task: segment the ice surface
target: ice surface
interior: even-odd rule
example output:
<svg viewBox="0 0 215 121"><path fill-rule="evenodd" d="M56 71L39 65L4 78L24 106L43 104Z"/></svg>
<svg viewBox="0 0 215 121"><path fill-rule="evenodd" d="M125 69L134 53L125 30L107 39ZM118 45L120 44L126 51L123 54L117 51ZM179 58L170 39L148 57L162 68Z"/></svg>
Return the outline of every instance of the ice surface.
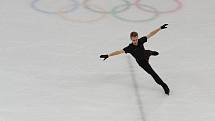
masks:
<svg viewBox="0 0 215 121"><path fill-rule="evenodd" d="M34 0L34 2L42 2L37 6L56 13L43 13L32 8L32 0L0 0L0 97L0 120L3 121L211 121L215 120L215 90L214 85L215 59L214 54L215 50L214 31L215 22L214 9L214 1L191 0L187 1L181 1L183 5L179 10L171 13L162 14L152 20L138 23L125 21L117 19L109 14L102 19L95 22L86 22L92 14L88 11L84 11L83 5L76 12L77 17L72 16L70 19L65 19L59 16L59 9L62 8L61 12L66 10L68 0L61 0L65 3L54 4L57 0ZM154 37L148 40L145 46L147 49L156 50L161 54L155 57L151 57L150 63L154 69L169 86L171 90L170 96L166 96L163 92L162 88L156 84L152 78L137 65L135 61L129 54L113 57L103 61L99 59L99 54L104 54L121 49L130 43L129 36L129 32L136 30L141 36L146 34L164 23L169 23L168 29L160 32ZM147 0L141 4L151 5L164 11L165 5L171 10L175 5L174 0L169 0L153 2ZM145 19L146 15L133 6L130 12L121 13L125 16L136 16L136 19ZM107 4L102 4L102 2L98 2L106 11L113 6L113 0ZM135 8L138 12L132 12ZM119 0L115 3L120 5ZM95 6L96 2L91 1Z"/></svg>

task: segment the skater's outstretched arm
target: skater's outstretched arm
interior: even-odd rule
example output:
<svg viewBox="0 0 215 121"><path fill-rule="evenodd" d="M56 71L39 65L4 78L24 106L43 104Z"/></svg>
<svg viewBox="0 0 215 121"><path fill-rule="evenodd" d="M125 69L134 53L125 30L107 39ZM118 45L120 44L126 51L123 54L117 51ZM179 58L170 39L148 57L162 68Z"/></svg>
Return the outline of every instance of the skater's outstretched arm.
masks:
<svg viewBox="0 0 215 121"><path fill-rule="evenodd" d="M109 57L117 55L124 53L126 52L123 50L117 50L119 51L115 51L109 54L104 55L100 55L100 58L104 58L105 61L108 57Z"/></svg>
<svg viewBox="0 0 215 121"><path fill-rule="evenodd" d="M154 30L148 34L147 33L147 38L151 38L153 36L161 30L160 27Z"/></svg>
<svg viewBox="0 0 215 121"><path fill-rule="evenodd" d="M109 56L109 57L117 55L124 53L125 53L124 50L117 50L119 51L115 51L107 55Z"/></svg>
<svg viewBox="0 0 215 121"><path fill-rule="evenodd" d="M160 27L154 30L147 35L147 38L150 38L160 31L162 29L166 29L168 27L165 27L169 24L165 24Z"/></svg>

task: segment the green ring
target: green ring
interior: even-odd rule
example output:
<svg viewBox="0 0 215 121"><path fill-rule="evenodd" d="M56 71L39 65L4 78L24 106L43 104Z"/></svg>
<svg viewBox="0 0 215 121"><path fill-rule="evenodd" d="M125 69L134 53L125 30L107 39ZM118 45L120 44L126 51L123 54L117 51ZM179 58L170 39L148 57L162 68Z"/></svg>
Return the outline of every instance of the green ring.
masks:
<svg viewBox="0 0 215 121"><path fill-rule="evenodd" d="M122 5L114 7L112 11L112 15L116 18L123 21L130 22L144 22L153 20L159 16L159 11L158 13L157 9L147 5L141 4L139 2L140 5L153 10L154 12L153 11L154 15L154 16L150 18L146 19L144 19L134 20L119 16L118 14L117 16L118 12L117 14L116 9L120 8L121 7L126 5ZM145 8L139 8L140 10L146 12L144 9ZM132 4L130 5L134 5L136 4Z"/></svg>

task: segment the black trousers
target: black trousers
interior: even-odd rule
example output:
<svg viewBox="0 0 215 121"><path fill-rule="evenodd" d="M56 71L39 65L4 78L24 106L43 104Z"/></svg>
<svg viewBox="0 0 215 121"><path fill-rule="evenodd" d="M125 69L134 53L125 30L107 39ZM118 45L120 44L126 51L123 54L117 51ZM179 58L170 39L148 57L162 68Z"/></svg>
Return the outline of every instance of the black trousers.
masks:
<svg viewBox="0 0 215 121"><path fill-rule="evenodd" d="M160 77L158 75L153 69L149 63L149 57L152 55L156 56L157 54L158 56L158 52L154 51L150 51L148 58L143 59L136 62L140 65L138 66L140 66L149 74L152 76L156 83L162 86L165 92L168 92L169 90L169 89L166 83L164 83Z"/></svg>

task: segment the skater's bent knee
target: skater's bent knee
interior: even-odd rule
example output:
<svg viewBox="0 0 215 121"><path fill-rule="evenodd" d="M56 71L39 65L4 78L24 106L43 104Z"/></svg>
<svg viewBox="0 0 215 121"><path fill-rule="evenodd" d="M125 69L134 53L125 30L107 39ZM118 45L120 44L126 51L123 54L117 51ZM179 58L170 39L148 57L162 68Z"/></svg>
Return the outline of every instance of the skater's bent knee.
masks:
<svg viewBox="0 0 215 121"><path fill-rule="evenodd" d="M156 51L151 51L151 55L156 56L160 54Z"/></svg>
<svg viewBox="0 0 215 121"><path fill-rule="evenodd" d="M153 54L155 55L159 55L159 53L155 51Z"/></svg>

